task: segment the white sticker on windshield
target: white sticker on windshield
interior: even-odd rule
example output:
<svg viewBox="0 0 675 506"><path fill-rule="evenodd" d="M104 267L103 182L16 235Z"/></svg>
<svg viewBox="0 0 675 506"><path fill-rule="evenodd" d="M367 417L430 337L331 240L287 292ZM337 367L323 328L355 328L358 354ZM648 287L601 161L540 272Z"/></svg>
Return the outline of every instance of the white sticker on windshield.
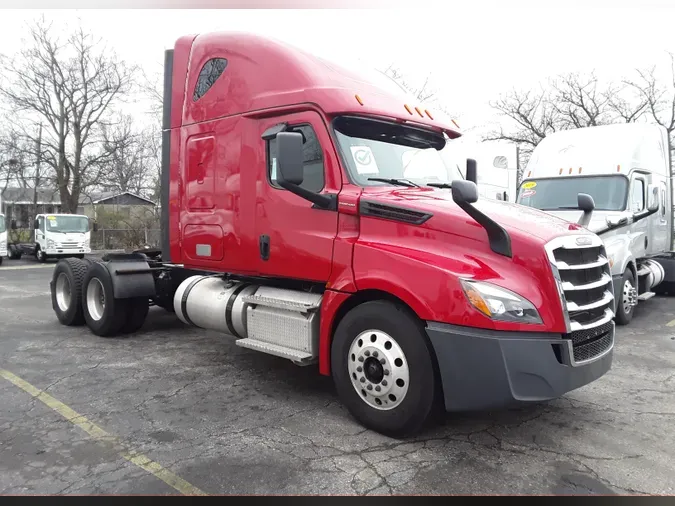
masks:
<svg viewBox="0 0 675 506"><path fill-rule="evenodd" d="M368 146L351 146L351 150L358 173L363 175L370 174L379 174L379 170L376 164L375 159L371 150Z"/></svg>

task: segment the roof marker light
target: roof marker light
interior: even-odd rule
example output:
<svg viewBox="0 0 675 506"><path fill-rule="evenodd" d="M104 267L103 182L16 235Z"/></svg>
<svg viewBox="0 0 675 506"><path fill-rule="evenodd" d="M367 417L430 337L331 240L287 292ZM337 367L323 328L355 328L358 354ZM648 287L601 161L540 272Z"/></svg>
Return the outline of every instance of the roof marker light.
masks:
<svg viewBox="0 0 675 506"><path fill-rule="evenodd" d="M364 105L363 101L362 100L358 94L356 94L355 97L358 103L362 106Z"/></svg>
<svg viewBox="0 0 675 506"><path fill-rule="evenodd" d="M563 171L563 170L561 167L559 170L559 175L561 175Z"/></svg>
<svg viewBox="0 0 675 506"><path fill-rule="evenodd" d="M432 120L433 120L433 118L431 114L428 110L425 109L425 112L428 117Z"/></svg>
<svg viewBox="0 0 675 506"><path fill-rule="evenodd" d="M621 168L620 169L620 165L617 165L617 172L620 172Z"/></svg>
<svg viewBox="0 0 675 506"><path fill-rule="evenodd" d="M582 170L581 166L580 168L579 166L578 173L581 174Z"/></svg>
<svg viewBox="0 0 675 506"><path fill-rule="evenodd" d="M453 119L451 120L454 125L459 129L460 129L460 127L457 122Z"/></svg>
<svg viewBox="0 0 675 506"><path fill-rule="evenodd" d="M409 114L413 115L413 113L410 107L406 104L404 104L405 109L409 112Z"/></svg>
<svg viewBox="0 0 675 506"><path fill-rule="evenodd" d="M529 178L531 175L531 171L529 171L527 177Z"/></svg>
<svg viewBox="0 0 675 506"><path fill-rule="evenodd" d="M569 170L569 174L571 174L573 169L571 167Z"/></svg>
<svg viewBox="0 0 675 506"><path fill-rule="evenodd" d="M420 117L424 117L423 113L420 111L419 107L415 107L415 109L420 116Z"/></svg>

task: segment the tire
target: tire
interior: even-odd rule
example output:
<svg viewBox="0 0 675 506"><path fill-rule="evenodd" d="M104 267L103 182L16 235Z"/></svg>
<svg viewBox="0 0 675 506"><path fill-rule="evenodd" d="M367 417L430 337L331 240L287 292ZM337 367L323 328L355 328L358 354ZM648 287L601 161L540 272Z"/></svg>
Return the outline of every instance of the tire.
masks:
<svg viewBox="0 0 675 506"><path fill-rule="evenodd" d="M438 391L435 361L428 338L422 325L405 308L386 301L371 301L359 305L346 314L337 326L331 348L331 361L332 375L339 397L352 415L364 426L390 437L401 438L411 435L420 430L434 412ZM379 405L374 394L379 386L380 390ZM376 360L374 351L379 354ZM380 364L383 358L386 364ZM396 359L403 359L402 364ZM375 342L371 341L374 334ZM370 374L363 370L370 370Z"/></svg>
<svg viewBox="0 0 675 506"><path fill-rule="evenodd" d="M35 253L36 257L37 260L41 263L45 263L47 260L47 255L45 254L44 253L39 246L38 246Z"/></svg>
<svg viewBox="0 0 675 506"><path fill-rule="evenodd" d="M91 262L83 281L82 288L82 303L85 322L94 334L103 337L112 337L119 333L127 318L127 299L114 299L112 280L111 276L105 265L99 262Z"/></svg>
<svg viewBox="0 0 675 506"><path fill-rule="evenodd" d="M615 320L618 325L626 325L631 322L634 314L635 306L629 304L629 299L633 298L637 299L637 291L632 296L628 293L632 290L637 290L635 277L631 269L627 268L622 277L621 282L621 286L619 290L617 290L619 297L616 302L616 313Z"/></svg>
<svg viewBox="0 0 675 506"><path fill-rule="evenodd" d="M140 297L138 298L128 299L125 301L127 305L127 318L124 324L120 330L121 333L126 334L131 334L137 332L142 327L149 312L149 299L145 297Z"/></svg>
<svg viewBox="0 0 675 506"><path fill-rule="evenodd" d="M82 304L82 286L87 270L88 265L86 263L76 259L62 259L55 266L50 286L52 306L60 323L67 326L78 326L84 324L84 320Z"/></svg>

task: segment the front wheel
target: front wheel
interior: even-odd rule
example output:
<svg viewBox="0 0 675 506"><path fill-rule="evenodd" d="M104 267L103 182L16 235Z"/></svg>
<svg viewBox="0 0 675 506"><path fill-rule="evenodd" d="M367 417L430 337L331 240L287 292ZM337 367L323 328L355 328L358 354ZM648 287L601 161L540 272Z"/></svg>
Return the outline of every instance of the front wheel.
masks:
<svg viewBox="0 0 675 506"><path fill-rule="evenodd" d="M339 323L332 343L331 360L333 380L341 400L353 416L366 427L391 437L400 438L416 433L426 422L434 409L437 393L436 368L428 338L421 324L402 307L387 301L370 301L362 304L351 310Z"/></svg>
<svg viewBox="0 0 675 506"><path fill-rule="evenodd" d="M45 263L47 260L47 256L42 249L38 247L36 251L36 259L41 263Z"/></svg>
<svg viewBox="0 0 675 506"><path fill-rule="evenodd" d="M633 317L635 305L637 304L637 290L635 280L635 278L631 269L627 268L622 277L618 300L616 302L616 323L620 325L626 325L630 323Z"/></svg>

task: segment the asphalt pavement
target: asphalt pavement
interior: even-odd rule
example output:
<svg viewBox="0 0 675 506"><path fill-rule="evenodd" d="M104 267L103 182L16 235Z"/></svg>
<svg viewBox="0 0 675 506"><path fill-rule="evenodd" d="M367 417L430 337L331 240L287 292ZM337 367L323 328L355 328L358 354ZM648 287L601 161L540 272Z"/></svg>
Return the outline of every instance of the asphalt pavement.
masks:
<svg viewBox="0 0 675 506"><path fill-rule="evenodd" d="M672 427L675 405L675 298L656 297L639 305L632 325L618 328L613 369L598 381L551 402L519 410L450 415L412 440L397 441L365 429L353 420L337 399L330 378L321 377L315 367L300 368L285 360L237 347L232 338L182 325L174 315L153 307L144 326L137 334L124 338L98 338L85 327L61 327L51 308L49 284L54 262L44 265L27 259L5 262L0 268L0 494L495 494L675 494L675 439Z"/></svg>

